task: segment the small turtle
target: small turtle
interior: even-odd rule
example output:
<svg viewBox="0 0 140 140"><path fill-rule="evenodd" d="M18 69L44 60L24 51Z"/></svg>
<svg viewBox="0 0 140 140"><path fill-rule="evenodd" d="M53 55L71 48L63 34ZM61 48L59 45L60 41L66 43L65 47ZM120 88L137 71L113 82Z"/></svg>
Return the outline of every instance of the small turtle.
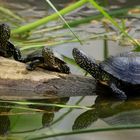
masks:
<svg viewBox="0 0 140 140"><path fill-rule="evenodd" d="M9 40L10 36L10 29L8 25L6 24L0 24L0 56L2 56L8 58L13 56L14 59L18 61L19 61L23 60L21 59L21 55L20 50L13 45Z"/></svg>
<svg viewBox="0 0 140 140"><path fill-rule="evenodd" d="M98 64L93 58L93 60L81 51L76 48L74 48L73 51L73 56L76 62L79 66L85 70L94 77L97 81L107 85L108 86L109 86L112 91L112 93L120 99L124 100L127 99L127 93L129 93L131 91L134 95L134 91L140 92L140 53L138 52L128 52L120 54L119 55L110 57L104 61Z"/></svg>
<svg viewBox="0 0 140 140"><path fill-rule="evenodd" d="M53 71L69 74L70 73L70 69L67 65L61 58L62 57L58 56L58 54L54 52L49 48L47 47L45 47L41 50L43 51L37 52L36 51L28 55L24 60L25 63L27 63L27 67L25 67L29 70L33 70L38 66L48 70Z"/></svg>

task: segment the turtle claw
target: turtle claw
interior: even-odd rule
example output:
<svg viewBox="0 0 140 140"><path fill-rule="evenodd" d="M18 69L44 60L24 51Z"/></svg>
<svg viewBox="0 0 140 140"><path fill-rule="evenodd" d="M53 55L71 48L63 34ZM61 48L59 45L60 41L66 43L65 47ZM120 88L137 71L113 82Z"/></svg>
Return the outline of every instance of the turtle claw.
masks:
<svg viewBox="0 0 140 140"><path fill-rule="evenodd" d="M32 71L40 64L40 60L35 60L31 62L28 64L27 63L26 69Z"/></svg>
<svg viewBox="0 0 140 140"><path fill-rule="evenodd" d="M110 87L115 95L117 97L122 100L126 100L127 98L127 96L124 91L120 90L116 85L115 83L111 83L110 86Z"/></svg>
<svg viewBox="0 0 140 140"><path fill-rule="evenodd" d="M28 65L26 67L27 70L32 71L36 68L35 67Z"/></svg>

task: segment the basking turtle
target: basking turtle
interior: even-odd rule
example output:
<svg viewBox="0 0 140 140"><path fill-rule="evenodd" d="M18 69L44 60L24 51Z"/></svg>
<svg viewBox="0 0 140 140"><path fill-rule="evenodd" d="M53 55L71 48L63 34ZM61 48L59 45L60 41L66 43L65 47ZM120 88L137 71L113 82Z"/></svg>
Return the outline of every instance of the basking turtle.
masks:
<svg viewBox="0 0 140 140"><path fill-rule="evenodd" d="M120 54L119 55L110 57L104 61L98 64L95 60L93 60L87 56L81 51L76 48L74 48L73 51L73 56L76 62L79 66L85 70L94 77L97 81L105 84L110 87L111 90L114 95L121 99L127 99L127 93L131 92L130 91L134 93L134 91L140 92L140 53L136 52L128 52Z"/></svg>
<svg viewBox="0 0 140 140"><path fill-rule="evenodd" d="M21 59L21 55L20 50L13 45L9 40L10 36L10 29L8 25L6 24L0 24L0 56L2 56L8 58L13 56L14 59L18 61L19 61L23 60Z"/></svg>
<svg viewBox="0 0 140 140"><path fill-rule="evenodd" d="M41 67L48 70L53 71L69 74L70 73L70 69L67 65L61 58L61 56L58 56L58 53L54 52L49 48L47 47L45 47L41 50L43 51L37 52L36 51L28 55L24 60L25 63L27 63L27 67L25 67L29 70L33 70L37 67Z"/></svg>

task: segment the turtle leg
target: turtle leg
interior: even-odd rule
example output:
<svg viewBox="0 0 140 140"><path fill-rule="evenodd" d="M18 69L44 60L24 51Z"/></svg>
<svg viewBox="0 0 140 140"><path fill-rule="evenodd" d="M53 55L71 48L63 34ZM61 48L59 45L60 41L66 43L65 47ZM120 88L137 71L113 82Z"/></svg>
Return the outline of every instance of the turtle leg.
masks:
<svg viewBox="0 0 140 140"><path fill-rule="evenodd" d="M126 100L127 98L127 96L124 91L120 90L115 83L110 83L110 87L115 95L116 96L120 99L122 100Z"/></svg>
<svg viewBox="0 0 140 140"><path fill-rule="evenodd" d="M20 50L14 46L11 42L8 42L7 46L8 46L7 54L8 52L10 56L10 54L13 55L13 58L17 61L23 61L22 58ZM11 54L11 53L12 53L13 54Z"/></svg>
<svg viewBox="0 0 140 140"><path fill-rule="evenodd" d="M68 64L61 64L60 67L60 72L68 74L70 73L70 68L66 65Z"/></svg>
<svg viewBox="0 0 140 140"><path fill-rule="evenodd" d="M41 60L37 59L33 61L26 65L28 66L26 66L27 70L33 71L31 70L34 70L41 62Z"/></svg>

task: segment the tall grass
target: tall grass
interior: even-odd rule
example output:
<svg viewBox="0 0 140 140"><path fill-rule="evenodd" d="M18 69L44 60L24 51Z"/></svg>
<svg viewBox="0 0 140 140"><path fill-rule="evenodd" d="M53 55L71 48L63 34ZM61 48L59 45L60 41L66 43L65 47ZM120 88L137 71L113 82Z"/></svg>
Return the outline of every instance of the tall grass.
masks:
<svg viewBox="0 0 140 140"><path fill-rule="evenodd" d="M114 26L117 28L121 35L122 33L127 39L128 37L129 42L133 43L131 44L135 46L135 50L139 50L140 46L139 42L135 39L130 36L125 29L123 25L124 24L119 24L112 16L118 13L124 13L128 12L129 8L124 9L120 9L117 11L110 12L106 12L103 7L102 7L94 0L81 0L59 11L57 11L57 10L49 0L45 0L50 4L50 6L57 12L49 16L43 18L31 23L29 23L16 29L12 30L12 35L15 36L15 35L27 33L27 32L35 30L36 28L54 20L58 19L60 17L64 23L64 26L60 26L60 29L66 26L73 34L77 40L81 43L81 41L80 39L75 32L74 33L70 26L75 26L84 22L87 22L91 20L92 19L100 18L104 17L108 19L113 25ZM70 22L70 25L67 23L63 17L65 14L69 13L86 4L87 3L89 3L90 4L100 12L101 14L90 17L84 20L74 21ZM25 47L24 51L27 47L28 49L33 46L30 45L26 47ZM39 47L43 45L38 45ZM37 47L36 44L35 46ZM61 43L63 43L62 41ZM57 44L59 44L58 42Z"/></svg>
<svg viewBox="0 0 140 140"><path fill-rule="evenodd" d="M78 134L91 133L103 132L114 131L127 130L140 129L140 125L128 125L124 126L119 126L104 128L91 129L87 130L80 130L68 132L56 133L57 134L47 135L43 134L39 136L38 135L32 138L28 138L31 140L38 140L39 138L39 140L47 138L52 138L61 136L65 136Z"/></svg>
<svg viewBox="0 0 140 140"><path fill-rule="evenodd" d="M139 47L140 47L140 43L129 35L126 31L124 27L123 29L124 26L120 26L106 11L99 5L98 6L97 2L94 1L96 0L88 0L93 6L94 7L100 11L117 29L118 27L118 30L122 33L131 41L134 46Z"/></svg>

